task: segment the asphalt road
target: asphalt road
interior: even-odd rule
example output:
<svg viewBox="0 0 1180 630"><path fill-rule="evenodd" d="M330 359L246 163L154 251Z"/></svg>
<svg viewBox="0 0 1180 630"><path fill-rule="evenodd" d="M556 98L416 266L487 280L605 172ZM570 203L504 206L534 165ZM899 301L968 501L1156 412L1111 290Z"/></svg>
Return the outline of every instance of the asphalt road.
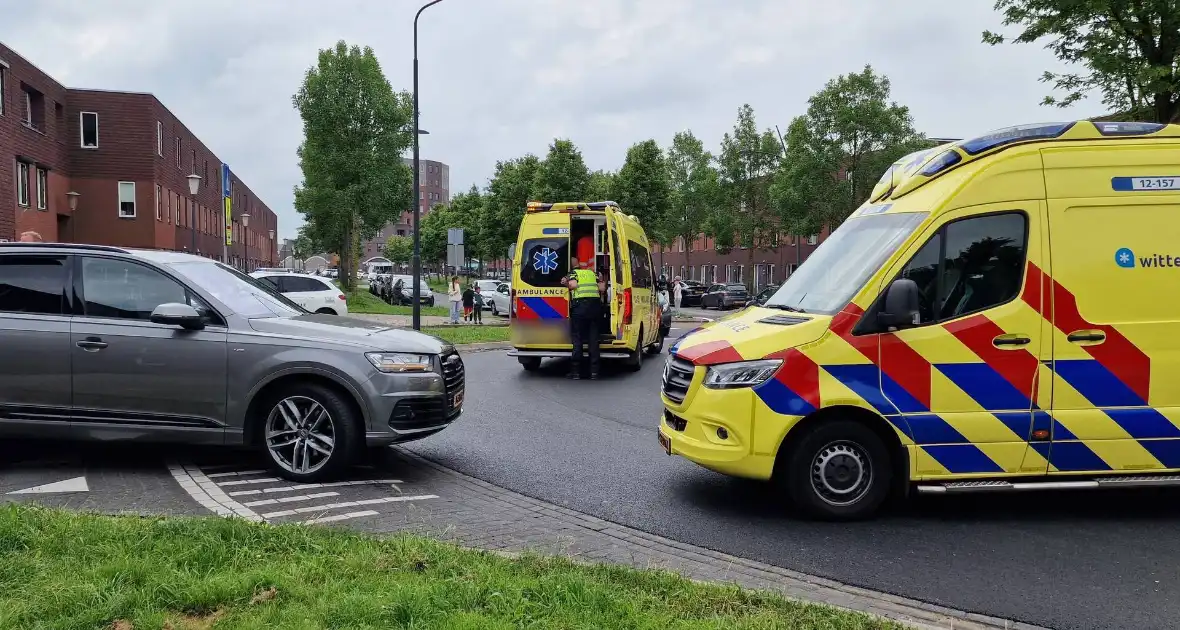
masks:
<svg viewBox="0 0 1180 630"><path fill-rule="evenodd" d="M448 430L408 447L444 465L516 491L666 537L840 581L957 608L1058 628L1176 628L1180 607L1180 491L1152 491L923 498L894 506L876 521L851 524L814 523L797 519L784 507L770 485L727 478L663 453L656 442L662 357L650 359L639 374L607 372L600 382L564 380L565 365L552 361L541 373L527 374L501 352L468 354L468 402L464 417Z"/></svg>

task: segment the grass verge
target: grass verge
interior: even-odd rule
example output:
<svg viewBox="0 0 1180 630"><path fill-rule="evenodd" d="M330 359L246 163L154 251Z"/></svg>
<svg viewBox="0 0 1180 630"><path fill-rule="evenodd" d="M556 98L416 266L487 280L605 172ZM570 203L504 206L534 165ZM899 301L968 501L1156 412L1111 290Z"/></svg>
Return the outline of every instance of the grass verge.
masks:
<svg viewBox="0 0 1180 630"><path fill-rule="evenodd" d="M490 325L486 324L482 326L464 324L459 326L452 325L423 327L422 332L433 335L456 344L483 343L509 341L509 327L505 325Z"/></svg>
<svg viewBox="0 0 1180 630"><path fill-rule="evenodd" d="M637 571L613 566L581 566L562 559L527 557L515 561L406 535L380 539L315 527L266 525L219 518L151 518L96 516L11 504L0 509L0 628L91 629L238 629L401 628L453 630L483 628L632 628L657 630L711 628L823 628L829 630L895 628L899 626L857 614L790 601L755 591L693 583L669 574Z"/></svg>
<svg viewBox="0 0 1180 630"><path fill-rule="evenodd" d="M412 315L412 307L406 306L394 306L386 303L376 296L369 293L367 289L361 289L348 294L347 301L349 312L355 314L367 314ZM431 316L445 316L449 314L449 310L444 307L421 306L421 314Z"/></svg>

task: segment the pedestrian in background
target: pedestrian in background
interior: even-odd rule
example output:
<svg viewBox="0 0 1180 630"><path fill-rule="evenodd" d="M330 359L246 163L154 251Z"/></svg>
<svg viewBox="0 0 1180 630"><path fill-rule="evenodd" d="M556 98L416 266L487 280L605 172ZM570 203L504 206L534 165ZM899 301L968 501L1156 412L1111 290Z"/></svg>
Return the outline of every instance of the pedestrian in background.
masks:
<svg viewBox="0 0 1180 630"><path fill-rule="evenodd" d="M460 320L460 311L462 304L462 289L460 283L459 276L452 276L448 292L448 299L450 307L450 320L452 324L459 324Z"/></svg>
<svg viewBox="0 0 1180 630"><path fill-rule="evenodd" d="M27 231L20 234L19 242L43 242L43 238L38 232L34 231Z"/></svg>
<svg viewBox="0 0 1180 630"><path fill-rule="evenodd" d="M464 321L473 321L474 297L475 293L470 283L464 290L462 294L462 300L464 311Z"/></svg>
<svg viewBox="0 0 1180 630"><path fill-rule="evenodd" d="M674 305L673 312L679 314L682 302L684 285L681 276L675 276L672 289L673 305Z"/></svg>
<svg viewBox="0 0 1180 630"><path fill-rule="evenodd" d="M480 287L477 284L474 288L473 303L473 312L474 322L477 324L482 325L482 313L485 303L484 297L482 296Z"/></svg>

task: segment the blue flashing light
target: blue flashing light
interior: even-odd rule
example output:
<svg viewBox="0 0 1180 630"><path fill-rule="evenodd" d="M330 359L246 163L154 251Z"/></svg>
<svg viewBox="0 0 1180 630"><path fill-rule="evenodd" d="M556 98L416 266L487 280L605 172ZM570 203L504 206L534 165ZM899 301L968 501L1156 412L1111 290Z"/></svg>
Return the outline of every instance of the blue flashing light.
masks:
<svg viewBox="0 0 1180 630"><path fill-rule="evenodd" d="M960 142L958 146L970 155L976 155L1001 146L1017 142L1024 141L1056 138L1061 136L1073 126L1074 122L1023 125L1000 129L976 138Z"/></svg>
<svg viewBox="0 0 1180 630"><path fill-rule="evenodd" d="M948 149L932 160L920 171L920 176L930 177L959 163L962 161L962 157L958 152L953 149Z"/></svg>
<svg viewBox="0 0 1180 630"><path fill-rule="evenodd" d="M1134 122L1094 122L1095 128L1104 136L1129 136L1148 135L1164 129L1167 125L1162 123Z"/></svg>

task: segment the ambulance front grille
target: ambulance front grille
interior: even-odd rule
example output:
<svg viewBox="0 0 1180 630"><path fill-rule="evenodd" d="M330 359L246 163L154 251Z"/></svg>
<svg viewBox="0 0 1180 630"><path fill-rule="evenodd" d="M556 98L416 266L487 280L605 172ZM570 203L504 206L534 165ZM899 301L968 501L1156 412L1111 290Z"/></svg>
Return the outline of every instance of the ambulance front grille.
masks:
<svg viewBox="0 0 1180 630"><path fill-rule="evenodd" d="M670 400L677 403L683 402L686 396L693 377L695 368L693 363L672 355L666 364L663 376L663 386L662 390L665 396Z"/></svg>

